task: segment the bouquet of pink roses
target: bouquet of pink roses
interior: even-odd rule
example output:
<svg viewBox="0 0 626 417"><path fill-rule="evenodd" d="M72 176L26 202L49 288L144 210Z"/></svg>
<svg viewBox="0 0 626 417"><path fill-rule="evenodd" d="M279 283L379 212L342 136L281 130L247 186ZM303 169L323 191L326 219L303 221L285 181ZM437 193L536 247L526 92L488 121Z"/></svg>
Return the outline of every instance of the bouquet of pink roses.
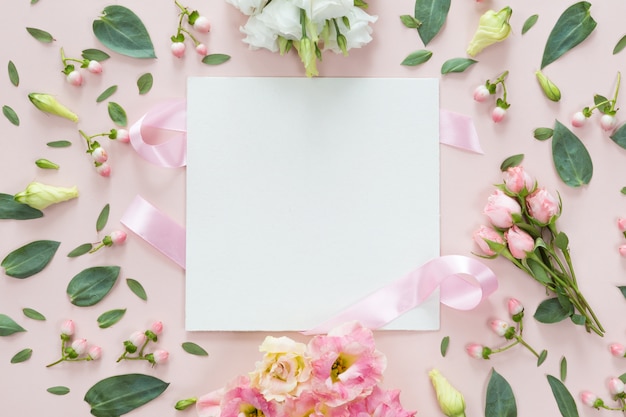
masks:
<svg viewBox="0 0 626 417"><path fill-rule="evenodd" d="M258 349L264 353L263 359L256 363L256 369L248 374L239 376L226 385L197 399L183 400L179 403L186 405L195 402L197 412L200 417L226 417L251 416L282 417L326 416L341 417L372 415L383 417L413 417L416 413L403 410L399 400L399 390L385 390L379 386L386 363L386 357L376 349L372 332L354 321L333 329L326 335L315 335L307 344L299 343L287 337L267 337Z"/></svg>
<svg viewBox="0 0 626 417"><path fill-rule="evenodd" d="M585 326L586 330L603 336L604 330L598 319L579 289L568 246L569 240L565 233L557 229L556 223L561 213L561 201L548 192L545 187L540 187L521 166L506 166L513 157L503 163L504 183L496 185L496 189L488 199L484 212L490 220L491 226L481 226L474 234L474 240L488 258L503 256L543 285L556 296L544 300L539 306L534 316L538 321L545 323L554 323L569 318L576 324Z"/></svg>

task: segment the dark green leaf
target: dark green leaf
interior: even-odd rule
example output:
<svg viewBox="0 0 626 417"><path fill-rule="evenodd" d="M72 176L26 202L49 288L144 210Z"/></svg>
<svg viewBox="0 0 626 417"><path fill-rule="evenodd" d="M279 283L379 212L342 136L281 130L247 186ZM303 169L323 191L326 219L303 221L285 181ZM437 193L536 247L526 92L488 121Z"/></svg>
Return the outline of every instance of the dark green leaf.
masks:
<svg viewBox="0 0 626 417"><path fill-rule="evenodd" d="M534 131L534 138L541 141L547 140L553 136L553 129L549 128L536 128Z"/></svg>
<svg viewBox="0 0 626 417"><path fill-rule="evenodd" d="M618 127L613 134L610 135L610 139L614 141L617 145L625 149L626 149L626 123Z"/></svg>
<svg viewBox="0 0 626 417"><path fill-rule="evenodd" d="M55 395L65 395L69 393L70 391L71 390L67 387L63 386L55 386L47 389L48 392Z"/></svg>
<svg viewBox="0 0 626 417"><path fill-rule="evenodd" d="M23 308L23 312L25 316L34 320L42 321L46 320L45 316L33 309L29 308Z"/></svg>
<svg viewBox="0 0 626 417"><path fill-rule="evenodd" d="M29 27L25 28L31 36L37 40L44 43L50 43L55 40L51 34L43 30L35 28Z"/></svg>
<svg viewBox="0 0 626 417"><path fill-rule="evenodd" d="M586 322L586 320L585 316L578 314L572 314L571 319L574 324L583 326Z"/></svg>
<svg viewBox="0 0 626 417"><path fill-rule="evenodd" d="M416 66L423 63L427 62L432 56L432 52L427 50L420 50L413 52L406 57L401 63L401 65L410 66Z"/></svg>
<svg viewBox="0 0 626 417"><path fill-rule="evenodd" d="M12 61L8 61L8 73L10 81L14 86L18 86L19 84L19 75L15 65Z"/></svg>
<svg viewBox="0 0 626 417"><path fill-rule="evenodd" d="M149 35L144 25L137 15L129 9L123 6L117 5L112 5L104 8L102 15L99 19L94 20L92 26L93 32L96 37L101 43L115 52L134 58L156 58L153 45Z"/></svg>
<svg viewBox="0 0 626 417"><path fill-rule="evenodd" d="M421 24L421 22L416 19L412 16L408 15L401 15L400 18L401 21L404 26L411 29L417 29Z"/></svg>
<svg viewBox="0 0 626 417"><path fill-rule="evenodd" d="M521 33L524 34L529 30L535 25L537 21L539 16L535 14L527 18L523 25Z"/></svg>
<svg viewBox="0 0 626 417"><path fill-rule="evenodd" d="M107 203L103 208L100 213L97 219L96 226L96 231L99 232L104 229L108 221L110 210L110 205Z"/></svg>
<svg viewBox="0 0 626 417"><path fill-rule="evenodd" d="M616 54L622 51L626 45L626 35L624 35L617 43L614 48L613 50L613 54Z"/></svg>
<svg viewBox="0 0 626 417"><path fill-rule="evenodd" d="M449 336L446 336L442 338L440 346L440 350L442 357L445 357L449 346Z"/></svg>
<svg viewBox="0 0 626 417"><path fill-rule="evenodd" d="M48 240L39 240L27 244L13 251L5 257L0 265L4 268L6 275L16 278L27 278L43 270L51 260L59 247L60 242Z"/></svg>
<svg viewBox="0 0 626 417"><path fill-rule="evenodd" d="M590 13L591 4L585 1L581 1L572 5L565 10L558 19L549 36L545 47L542 59L541 68L542 69L585 40L591 34L595 28L597 23L592 17Z"/></svg>
<svg viewBox="0 0 626 417"><path fill-rule="evenodd" d="M537 367L538 367L542 364L543 364L547 357L548 353L548 351L544 349L540 354L537 361Z"/></svg>
<svg viewBox="0 0 626 417"><path fill-rule="evenodd" d="M575 402L572 396L563 383L556 378L550 375L546 375L551 388L554 397L557 403L560 412L563 417L577 417L579 416Z"/></svg>
<svg viewBox="0 0 626 417"><path fill-rule="evenodd" d="M558 248L564 251L568 248L569 240L567 236L564 232L559 232L556 237L554 242L557 247Z"/></svg>
<svg viewBox="0 0 626 417"><path fill-rule="evenodd" d="M147 295L144 288L143 287L139 282L131 278L126 278L126 282L128 286L135 295L141 299L145 301L147 300Z"/></svg>
<svg viewBox="0 0 626 417"><path fill-rule="evenodd" d="M491 376L487 388L485 410L485 417L517 417L517 410L515 398L512 390L508 382L492 368Z"/></svg>
<svg viewBox="0 0 626 417"><path fill-rule="evenodd" d="M533 274L533 277L539 282L545 285L551 282L551 280L547 273L541 266L538 262L532 259L526 258L526 263Z"/></svg>
<svg viewBox="0 0 626 417"><path fill-rule="evenodd" d="M71 279L69 283L66 291L72 304L83 307L94 305L103 299L110 291L117 280L120 270L120 266L100 266L85 269Z"/></svg>
<svg viewBox="0 0 626 417"><path fill-rule="evenodd" d="M15 201L13 195L0 193L0 219L25 220L39 218L43 217L43 212L37 209L35 209L25 204Z"/></svg>
<svg viewBox="0 0 626 417"><path fill-rule="evenodd" d="M505 172L508 168L515 167L521 165L522 162L524 157L524 154L517 154L509 157L505 159L502 163L500 167L501 171Z"/></svg>
<svg viewBox="0 0 626 417"><path fill-rule="evenodd" d="M564 356L561 358L560 365L560 380L563 382L565 382L567 375L567 361L565 357Z"/></svg>
<svg viewBox="0 0 626 417"><path fill-rule="evenodd" d="M74 257L78 257L83 255L87 253L93 248L93 244L91 243L84 243L75 248L67 254L67 257L73 258Z"/></svg>
<svg viewBox="0 0 626 417"><path fill-rule="evenodd" d="M82 51L81 55L83 59L92 60L100 62L104 61L110 58L110 55L109 55L105 52L98 49L86 49Z"/></svg>
<svg viewBox="0 0 626 417"><path fill-rule="evenodd" d="M208 352L204 349L198 345L192 342L186 342L182 343L182 345L183 350L184 350L188 353L199 356L208 356Z"/></svg>
<svg viewBox="0 0 626 417"><path fill-rule="evenodd" d="M139 94L144 94L148 93L151 89L153 85L153 77L151 73L145 73L138 78L137 83Z"/></svg>
<svg viewBox="0 0 626 417"><path fill-rule="evenodd" d="M57 141L48 142L47 145L47 146L55 148L60 148L67 147L71 146L71 142L66 140L61 140Z"/></svg>
<svg viewBox="0 0 626 417"><path fill-rule="evenodd" d="M15 111L10 107L7 105L2 106L2 111L4 115L10 122L16 126L19 126L20 123L19 118Z"/></svg>
<svg viewBox="0 0 626 417"><path fill-rule="evenodd" d="M10 363L14 364L23 362L29 359L32 355L32 349L28 348L22 350L17 353L11 358Z"/></svg>
<svg viewBox="0 0 626 417"><path fill-rule="evenodd" d="M205 56L202 60L203 63L209 65L218 65L223 63L227 61L231 58L229 55L223 54L212 54Z"/></svg>
<svg viewBox="0 0 626 417"><path fill-rule="evenodd" d="M462 72L466 70L470 66L478 62L477 60L466 58L453 58L444 62L441 69L441 74L456 73Z"/></svg>
<svg viewBox="0 0 626 417"><path fill-rule="evenodd" d="M125 127L127 124L127 116L125 111L118 103L112 102L108 102L108 112L111 119L115 124L121 127Z"/></svg>
<svg viewBox="0 0 626 417"><path fill-rule="evenodd" d="M25 332L26 330L19 325L12 319L8 316L4 314L0 314L0 336L7 336L19 332Z"/></svg>
<svg viewBox="0 0 626 417"><path fill-rule="evenodd" d="M421 39L425 46L437 35L445 22L450 6L450 0L416 0L414 12L414 16L421 24L418 28L418 32Z"/></svg>
<svg viewBox="0 0 626 417"><path fill-rule="evenodd" d="M618 377L622 382L624 382L626 385L626 373L623 374Z"/></svg>
<svg viewBox="0 0 626 417"><path fill-rule="evenodd" d="M114 86L109 87L105 90L97 97L96 102L101 102L108 98L116 92L118 87L117 85L112 85Z"/></svg>
<svg viewBox="0 0 626 417"><path fill-rule="evenodd" d="M618 286L617 288L621 291L622 295L626 298L626 286Z"/></svg>
<svg viewBox="0 0 626 417"><path fill-rule="evenodd" d="M118 417L131 411L141 406L158 397L167 388L169 384L149 375L137 374L126 374L109 377L98 382L89 389L83 398L91 407L91 414L97 417Z"/></svg>
<svg viewBox="0 0 626 417"><path fill-rule="evenodd" d="M601 95L595 93L594 98L594 105L596 105L597 106L599 111L604 114L608 111L610 110L611 104L607 98Z"/></svg>
<svg viewBox="0 0 626 417"><path fill-rule="evenodd" d="M564 308L561 304L557 298L549 298L540 303L533 317L538 321L545 324L556 323L561 321L572 315L572 311Z"/></svg>
<svg viewBox="0 0 626 417"><path fill-rule="evenodd" d="M555 124L552 146L553 159L556 170L563 182L572 187L577 187L589 183L592 177L593 171L593 166L591 158L586 148L579 138L575 135L566 127L557 120Z"/></svg>
<svg viewBox="0 0 626 417"><path fill-rule="evenodd" d="M119 322L124 315L127 309L114 309L101 314L97 319L98 325L101 328L107 328Z"/></svg>

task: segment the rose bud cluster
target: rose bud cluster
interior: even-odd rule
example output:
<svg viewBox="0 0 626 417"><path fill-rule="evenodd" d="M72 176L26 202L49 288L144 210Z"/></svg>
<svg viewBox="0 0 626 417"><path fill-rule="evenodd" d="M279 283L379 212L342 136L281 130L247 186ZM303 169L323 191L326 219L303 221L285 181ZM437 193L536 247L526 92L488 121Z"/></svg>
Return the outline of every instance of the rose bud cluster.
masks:
<svg viewBox="0 0 626 417"><path fill-rule="evenodd" d="M596 94L593 99L594 105L590 107L585 107L580 111L575 112L571 120L572 127L581 127L585 125L587 120L591 117L594 111L597 110L602 114L599 121L601 129L606 132L610 132L614 130L617 124L616 114L618 110L617 106L617 99L619 91L621 79L621 75L618 71L616 88L612 99L609 99L601 95Z"/></svg>
<svg viewBox="0 0 626 417"><path fill-rule="evenodd" d="M150 329L143 331L135 331L130 335L128 339L123 342L124 346L124 351L117 360L117 362L124 360L143 360L147 361L153 366L166 362L169 356L168 350L158 349L146 354L145 350L150 342L156 343L158 340L158 336L163 332L163 325L161 321L156 321L151 324Z"/></svg>
<svg viewBox="0 0 626 417"><path fill-rule="evenodd" d="M192 41L196 52L203 57L208 54L208 47L202 42L191 32L191 28L197 32L203 34L210 32L211 26L210 21L206 16L200 15L197 10L191 11L176 1L175 2L179 10L179 20L176 34L171 37L171 52L175 57L180 58L184 56L186 49L185 41L188 37Z"/></svg>
<svg viewBox="0 0 626 417"><path fill-rule="evenodd" d="M87 145L87 149L86 153L90 154L92 157L95 169L98 174L104 177L109 177L111 174L111 167L108 162L109 157L106 150L99 142L93 139L100 137L106 137L112 140L116 140L126 144L130 141L129 132L125 129L112 129L108 132L95 134L90 136L81 130L78 131L86 141Z"/></svg>
<svg viewBox="0 0 626 417"><path fill-rule="evenodd" d="M66 81L72 85L77 86L81 86L83 83L83 74L81 69L85 69L92 74L98 74L102 73L103 69L102 65L98 59L90 59L87 53L89 51L83 51L82 58L77 58L67 57L64 52L63 48L60 49L62 63L64 67L62 72L66 77ZM106 55L102 55L104 59L109 57ZM75 64L79 65L78 69Z"/></svg>
<svg viewBox="0 0 626 417"><path fill-rule="evenodd" d="M496 95L499 84L501 86L502 96L496 98L495 106L492 111L491 115L494 123L498 123L503 120L510 105L507 101L507 92L505 84L505 80L508 75L508 71L506 71L494 80L495 81L486 80L485 84L481 84L475 88L473 95L474 100L478 102L484 102L492 95Z"/></svg>
<svg viewBox="0 0 626 417"><path fill-rule="evenodd" d="M621 217L617 219L617 226L619 230L626 239L626 218ZM619 254L623 257L626 257L626 244L623 244L619 246L618 250Z"/></svg>
<svg viewBox="0 0 626 417"><path fill-rule="evenodd" d="M61 349L62 355L60 359L47 365L47 367L50 367L65 361L75 362L80 361L90 361L99 359L101 357L102 351L100 347L95 345L89 345L86 339L82 338L77 339L73 339L75 331L75 323L71 320L65 320L62 324L60 329Z"/></svg>
<svg viewBox="0 0 626 417"><path fill-rule="evenodd" d="M613 401L617 401L619 405L615 406L607 405L605 401L592 392L585 390L580 393L580 398L582 403L587 406L598 410L602 408L606 410L615 411L626 412L626 401L625 384L622 377L610 377L607 381L607 387Z"/></svg>

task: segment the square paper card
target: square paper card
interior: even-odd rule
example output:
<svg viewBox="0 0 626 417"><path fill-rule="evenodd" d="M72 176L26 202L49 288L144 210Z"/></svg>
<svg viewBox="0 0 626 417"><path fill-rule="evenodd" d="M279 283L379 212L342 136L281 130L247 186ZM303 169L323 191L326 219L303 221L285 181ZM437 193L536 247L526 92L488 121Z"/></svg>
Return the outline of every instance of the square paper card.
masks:
<svg viewBox="0 0 626 417"><path fill-rule="evenodd" d="M403 276L439 254L439 122L438 79L297 78L189 78L188 87L186 330L265 331L302 331L313 327L374 291ZM439 329L439 294L435 294L425 303L385 326L389 329L430 330Z"/></svg>

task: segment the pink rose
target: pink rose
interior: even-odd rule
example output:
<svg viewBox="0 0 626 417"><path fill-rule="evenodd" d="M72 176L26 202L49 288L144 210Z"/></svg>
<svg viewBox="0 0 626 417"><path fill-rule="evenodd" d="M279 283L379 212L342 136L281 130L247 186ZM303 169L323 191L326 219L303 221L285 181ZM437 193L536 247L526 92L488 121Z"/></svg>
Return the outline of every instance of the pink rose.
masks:
<svg viewBox="0 0 626 417"><path fill-rule="evenodd" d="M521 214L521 207L517 201L500 190L496 189L488 198L488 202L484 209L484 213L488 216L493 226L500 228L508 228L512 226L513 223L512 214Z"/></svg>
<svg viewBox="0 0 626 417"><path fill-rule="evenodd" d="M530 216L539 222L545 224L549 223L554 216L558 216L560 211L560 202L543 187L536 190L527 197L526 202Z"/></svg>
<svg viewBox="0 0 626 417"><path fill-rule="evenodd" d="M496 242L502 244L504 243L502 236L496 231L493 228L481 225L479 229L474 232L473 237L474 240L480 248L483 253L488 256L492 256L496 254L488 245L487 241L491 241Z"/></svg>
<svg viewBox="0 0 626 417"><path fill-rule="evenodd" d="M534 240L529 234L522 230L518 227L514 225L505 233L505 237L507 241L508 247L511 253L514 257L518 259L522 259L526 258L528 252L533 251L534 247Z"/></svg>
<svg viewBox="0 0 626 417"><path fill-rule="evenodd" d="M527 191L532 191L534 187L534 182L530 175L525 171L523 167L519 166L515 166L507 169L504 173L504 182L507 189L511 192L517 194L521 192L525 187Z"/></svg>

